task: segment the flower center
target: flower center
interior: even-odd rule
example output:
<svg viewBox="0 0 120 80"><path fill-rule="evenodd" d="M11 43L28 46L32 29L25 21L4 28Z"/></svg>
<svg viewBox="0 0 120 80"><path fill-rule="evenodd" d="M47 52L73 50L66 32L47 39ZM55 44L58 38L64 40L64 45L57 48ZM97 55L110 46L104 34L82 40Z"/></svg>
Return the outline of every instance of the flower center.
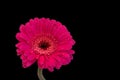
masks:
<svg viewBox="0 0 120 80"><path fill-rule="evenodd" d="M49 42L45 41L41 41L39 44L39 48L44 49L42 50L47 50L50 46Z"/></svg>
<svg viewBox="0 0 120 80"><path fill-rule="evenodd" d="M56 49L56 47L57 43L56 45L57 42L54 37L46 35L38 35L40 36L36 36L36 37L32 39L32 48L35 52L36 54L40 54L49 55L53 53Z"/></svg>

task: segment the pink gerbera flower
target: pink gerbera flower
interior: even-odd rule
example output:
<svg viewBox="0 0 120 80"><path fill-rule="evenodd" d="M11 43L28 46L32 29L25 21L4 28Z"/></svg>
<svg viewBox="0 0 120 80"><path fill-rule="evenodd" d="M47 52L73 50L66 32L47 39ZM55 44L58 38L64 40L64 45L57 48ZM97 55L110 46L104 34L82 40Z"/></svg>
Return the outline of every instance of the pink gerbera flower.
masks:
<svg viewBox="0 0 120 80"><path fill-rule="evenodd" d="M74 50L73 52L72 47L75 43L75 42L72 38L72 37L66 27L59 22L55 20L51 20L48 18L36 18L32 19L29 19L31 20L24 25L22 24L20 27L20 33L19 31L16 35L17 40L20 41L16 44L17 50L17 54L22 60L22 64L24 68L26 68L30 66L36 61L37 61L38 67L41 69L49 69L47 70L52 71L55 69L53 68L60 69L60 68L62 65L66 65L70 63L70 62L73 58L72 54L74 54Z"/></svg>

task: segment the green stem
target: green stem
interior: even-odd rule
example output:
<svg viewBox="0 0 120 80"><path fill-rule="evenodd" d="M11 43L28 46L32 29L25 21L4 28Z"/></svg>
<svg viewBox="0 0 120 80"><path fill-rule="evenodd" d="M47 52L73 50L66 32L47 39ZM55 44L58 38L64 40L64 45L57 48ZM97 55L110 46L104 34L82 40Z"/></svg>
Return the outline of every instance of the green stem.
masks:
<svg viewBox="0 0 120 80"><path fill-rule="evenodd" d="M42 72L43 70L38 68L37 74L39 79L40 80L45 80L45 79Z"/></svg>

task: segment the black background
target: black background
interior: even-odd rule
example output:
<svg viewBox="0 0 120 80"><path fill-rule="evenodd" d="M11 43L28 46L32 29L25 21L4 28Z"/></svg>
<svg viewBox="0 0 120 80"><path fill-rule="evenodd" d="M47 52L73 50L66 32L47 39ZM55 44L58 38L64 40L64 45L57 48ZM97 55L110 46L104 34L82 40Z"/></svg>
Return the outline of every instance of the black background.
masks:
<svg viewBox="0 0 120 80"><path fill-rule="evenodd" d="M114 69L116 69L116 66L114 65L116 61L113 61L116 56L114 57L113 58L114 53L116 55L113 49L116 46L112 46L111 43L115 44L116 41L111 40L113 39L116 40L114 36L115 36L114 31L118 28L113 29L115 26L114 20L116 20L117 19L112 19L112 17L118 18L116 15L115 6L114 8L112 3L86 1L82 3L82 1L75 3L73 0L71 4L70 1L60 3L60 1L56 3L51 1L54 4L52 4L47 1L44 4L41 0L38 4L33 1L32 0L32 4L28 3L31 1L27 1L27 3L20 1L15 2L10 1L10 2L0 3L2 4L0 8L0 33L1 31L0 38L0 51L1 49L0 56L0 79L3 80L38 80L36 72L37 71L37 67L36 63L34 64L30 67L26 69L23 69L22 66L20 58L16 55L16 50L15 45L17 42L15 35L19 30L19 28L20 24L24 24L32 18L37 17L41 18L42 17L47 17L53 19L55 19L63 23L68 29L76 42L76 44L72 47L75 51L74 58L70 64L66 66L62 66L60 70L56 70L52 73L46 70L43 72L46 79L47 80L90 80L88 79L96 80L101 79L116 78L112 75L116 73L111 71L119 71ZM115 68L112 67L115 66Z"/></svg>
<svg viewBox="0 0 120 80"><path fill-rule="evenodd" d="M3 36L3 38L5 37L7 41L8 49L4 52L7 53L7 57L6 54L5 54L7 61L3 63L5 64L7 68L6 69L8 73L8 74L12 75L13 73L13 78L11 79L15 78L15 80L38 80L37 73L37 65L36 63L31 66L31 67L24 69L22 67L21 61L19 57L16 54L16 50L15 45L17 42L16 38L15 37L16 33L20 30L19 29L20 24L25 24L29 19L37 17L40 18L42 17L54 19L61 22L62 24L66 25L67 29L70 31L73 38L76 42L76 43L73 47L73 48L75 51L74 58L69 65L65 66L62 66L60 70L56 70L55 68L54 72L49 72L48 70L44 70L43 73L46 79L47 80L77 80L96 79L100 79L101 77L100 72L102 68L98 68L101 66L99 65L100 61L98 59L100 54L99 53L101 52L97 51L98 47L96 45L99 43L95 40L99 39L97 37L98 35L96 34L98 30L97 31L97 27L95 31L94 31L97 21L95 21L96 17L92 17L93 15L86 13L88 12L83 12L79 14L59 14L59 15L47 13L46 14L40 13L26 14L23 12L20 14L15 13L11 15L10 16L10 17L6 19L11 23L5 24L3 25L8 26L6 32L2 33L8 34L5 36ZM4 28L6 29L5 26ZM6 64L7 63L9 64ZM11 71L8 71L9 70Z"/></svg>

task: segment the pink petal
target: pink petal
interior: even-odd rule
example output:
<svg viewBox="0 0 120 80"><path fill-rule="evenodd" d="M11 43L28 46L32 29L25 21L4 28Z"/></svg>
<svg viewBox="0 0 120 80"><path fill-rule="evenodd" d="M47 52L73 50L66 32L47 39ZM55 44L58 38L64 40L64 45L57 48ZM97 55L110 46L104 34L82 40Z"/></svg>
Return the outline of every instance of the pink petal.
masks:
<svg viewBox="0 0 120 80"><path fill-rule="evenodd" d="M25 68L29 67L36 61L26 61L28 62L23 63L25 62L22 63L24 69Z"/></svg>
<svg viewBox="0 0 120 80"><path fill-rule="evenodd" d="M24 32L25 34L25 26L22 24L21 23L19 30L21 31L19 32Z"/></svg>
<svg viewBox="0 0 120 80"><path fill-rule="evenodd" d="M16 35L16 39L19 41L24 41L25 42L29 41L28 35L27 37L25 34L21 33L17 33Z"/></svg>
<svg viewBox="0 0 120 80"><path fill-rule="evenodd" d="M22 55L23 53L23 51L19 49L16 50L18 56Z"/></svg>
<svg viewBox="0 0 120 80"><path fill-rule="evenodd" d="M20 49L24 51L29 50L30 50L30 47L28 45L24 44L20 45L15 45Z"/></svg>
<svg viewBox="0 0 120 80"><path fill-rule="evenodd" d="M58 52L57 56L58 56L61 61L63 65L65 65L69 64L72 58L70 54L68 54L65 52Z"/></svg>
<svg viewBox="0 0 120 80"><path fill-rule="evenodd" d="M53 67L48 67L48 69L51 73L52 72L54 71Z"/></svg>
<svg viewBox="0 0 120 80"><path fill-rule="evenodd" d="M36 60L37 59L34 59L30 56L32 55L30 55L26 57L25 55L21 55L22 62L23 68L26 68L32 65Z"/></svg>
<svg viewBox="0 0 120 80"><path fill-rule="evenodd" d="M75 51L73 50L68 50L68 54L75 54Z"/></svg>
<svg viewBox="0 0 120 80"><path fill-rule="evenodd" d="M60 42L58 45L57 50L70 50L75 42L73 40L71 41L67 40L69 41Z"/></svg>
<svg viewBox="0 0 120 80"><path fill-rule="evenodd" d="M30 38L34 37L35 36L35 32L33 28L31 27L33 27L30 23L29 21L28 23L26 23L25 27L27 36Z"/></svg>
<svg viewBox="0 0 120 80"><path fill-rule="evenodd" d="M29 49L28 51L24 51L24 54L22 54L26 57L29 57L27 56L31 55Z"/></svg>
<svg viewBox="0 0 120 80"><path fill-rule="evenodd" d="M39 20L41 19L38 19L37 17L35 18L34 19L33 27L35 28L35 33L38 34L41 32L39 31L41 26L40 25Z"/></svg>
<svg viewBox="0 0 120 80"><path fill-rule="evenodd" d="M60 58L56 55L53 57L56 62L55 67L56 69L60 69L61 65L62 67L62 62Z"/></svg>
<svg viewBox="0 0 120 80"><path fill-rule="evenodd" d="M26 56L22 55L20 57L23 62L26 62L27 58Z"/></svg>
<svg viewBox="0 0 120 80"><path fill-rule="evenodd" d="M43 56L39 56L38 63L38 67L42 69L43 68L44 68L45 57Z"/></svg>
<svg viewBox="0 0 120 80"><path fill-rule="evenodd" d="M65 44L61 45L58 45L57 49L58 51L61 50L69 50L73 47L69 44Z"/></svg>
<svg viewBox="0 0 120 80"><path fill-rule="evenodd" d="M36 35L36 30L35 25L36 27L35 21L32 19L30 19L29 24L30 24L29 29L31 30L34 35Z"/></svg>
<svg viewBox="0 0 120 80"><path fill-rule="evenodd" d="M29 61L32 61L36 59L34 54L29 55L27 58Z"/></svg>
<svg viewBox="0 0 120 80"><path fill-rule="evenodd" d="M53 71L53 66L54 68L56 64L57 64L53 56L51 55L46 61L46 68L49 68L50 71Z"/></svg>

